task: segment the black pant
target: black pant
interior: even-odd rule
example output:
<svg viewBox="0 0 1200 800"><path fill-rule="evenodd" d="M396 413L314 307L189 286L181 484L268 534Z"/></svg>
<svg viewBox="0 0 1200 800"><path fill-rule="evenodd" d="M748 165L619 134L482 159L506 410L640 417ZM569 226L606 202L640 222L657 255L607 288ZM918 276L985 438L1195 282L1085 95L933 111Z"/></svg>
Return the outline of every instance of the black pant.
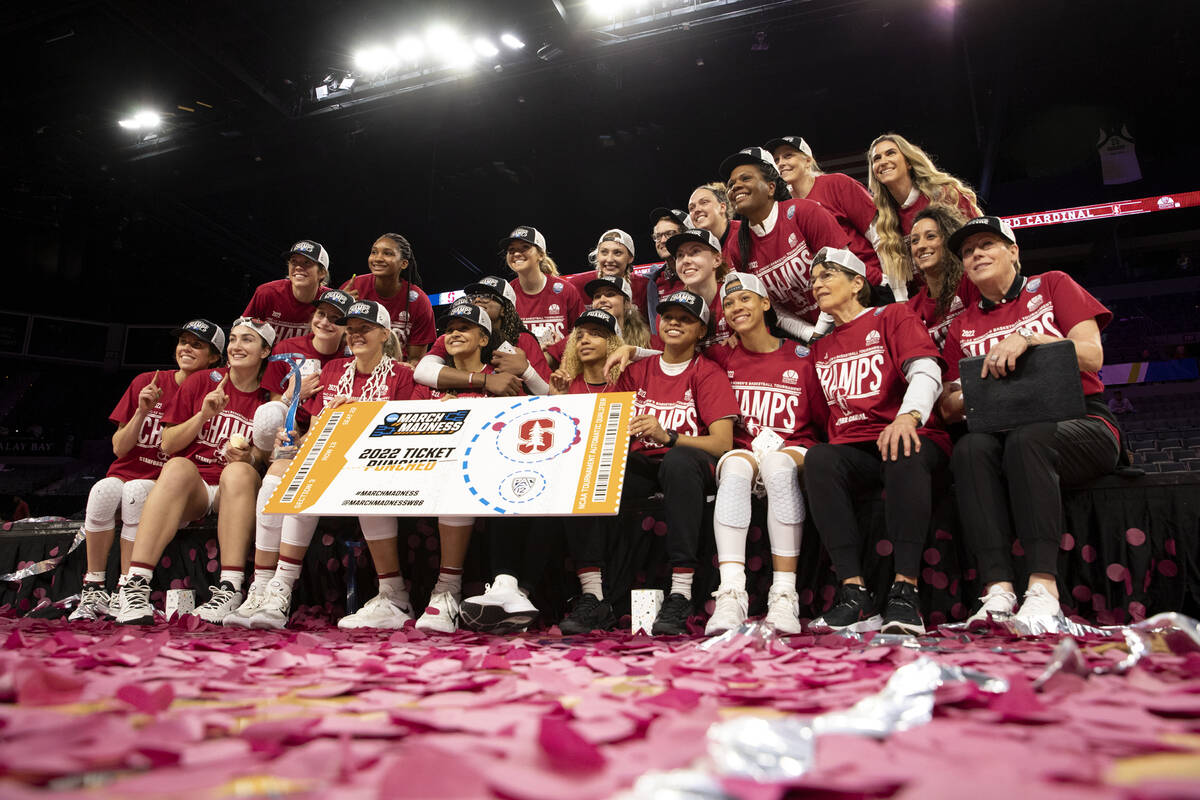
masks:
<svg viewBox="0 0 1200 800"><path fill-rule="evenodd" d="M932 509L932 475L946 463L945 453L931 440L921 436L920 451L896 461L884 461L874 442L843 444L818 444L809 449L805 459L804 475L812 517L840 580L862 576L861 556L865 541L857 525L854 505L856 492L882 487L885 491L885 518L888 537L893 543L895 573L914 578L919 574L921 554L928 531Z"/></svg>
<svg viewBox="0 0 1200 800"><path fill-rule="evenodd" d="M662 459L650 459L638 451L629 454L622 491L622 499L647 498L660 490L663 494L670 567L695 569L698 565L699 541L707 495L715 491L715 458L702 450L685 446L678 446L668 450ZM609 537L621 534L620 525L621 515L614 517L590 517L568 525L567 538L569 551L577 569L605 567Z"/></svg>
<svg viewBox="0 0 1200 800"><path fill-rule="evenodd" d="M1003 434L969 433L956 443L951 461L966 546L975 555L981 579L985 584L1013 580L1011 549L1015 531L1019 531L1029 572L1056 575L1063 516L1060 483L1078 484L1111 472L1118 459L1118 444L1102 421L1086 417L1057 422L1033 423Z"/></svg>

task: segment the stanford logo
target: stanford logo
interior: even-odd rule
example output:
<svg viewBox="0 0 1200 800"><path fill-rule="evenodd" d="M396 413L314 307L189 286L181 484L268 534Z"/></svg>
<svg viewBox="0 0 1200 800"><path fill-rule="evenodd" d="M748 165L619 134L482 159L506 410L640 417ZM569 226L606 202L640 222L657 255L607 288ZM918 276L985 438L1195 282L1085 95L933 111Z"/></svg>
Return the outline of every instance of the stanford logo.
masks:
<svg viewBox="0 0 1200 800"><path fill-rule="evenodd" d="M549 451L553 446L554 420L547 418L536 418L523 421L519 427L517 449L520 453L527 455Z"/></svg>

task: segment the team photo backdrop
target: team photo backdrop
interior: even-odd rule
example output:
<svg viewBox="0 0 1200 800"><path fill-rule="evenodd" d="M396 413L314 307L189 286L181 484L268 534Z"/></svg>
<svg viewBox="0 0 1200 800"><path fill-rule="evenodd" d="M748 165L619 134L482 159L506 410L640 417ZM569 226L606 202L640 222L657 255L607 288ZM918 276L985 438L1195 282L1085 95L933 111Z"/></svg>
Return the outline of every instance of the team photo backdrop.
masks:
<svg viewBox="0 0 1200 800"><path fill-rule="evenodd" d="M424 401L356 402L325 410L310 426L310 432L265 511L269 513L370 516L612 515L618 513L629 440L632 393Z"/></svg>

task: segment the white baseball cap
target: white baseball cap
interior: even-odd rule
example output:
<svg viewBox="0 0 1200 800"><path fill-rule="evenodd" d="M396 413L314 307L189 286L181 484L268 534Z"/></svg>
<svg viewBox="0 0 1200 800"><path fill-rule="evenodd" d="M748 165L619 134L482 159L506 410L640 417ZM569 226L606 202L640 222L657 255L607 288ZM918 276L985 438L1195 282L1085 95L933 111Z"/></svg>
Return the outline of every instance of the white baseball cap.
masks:
<svg viewBox="0 0 1200 800"><path fill-rule="evenodd" d="M602 234L597 243L597 251L599 246L606 242L616 242L624 246L629 252L632 258L635 254L635 250L633 238L629 233L619 229L609 229Z"/></svg>
<svg viewBox="0 0 1200 800"><path fill-rule="evenodd" d="M813 267L826 262L836 264L866 278L866 266L855 254L848 250L828 247L823 247L817 254L813 262Z"/></svg>
<svg viewBox="0 0 1200 800"><path fill-rule="evenodd" d="M276 340L276 331L269 323L264 320L243 316L234 320L230 330L232 335L233 330L240 326L248 327L264 339L268 346L273 346Z"/></svg>
<svg viewBox="0 0 1200 800"><path fill-rule="evenodd" d="M720 290L720 298L723 303L727 294L737 291L750 291L762 297L770 297L762 279L751 273L731 272L726 274Z"/></svg>

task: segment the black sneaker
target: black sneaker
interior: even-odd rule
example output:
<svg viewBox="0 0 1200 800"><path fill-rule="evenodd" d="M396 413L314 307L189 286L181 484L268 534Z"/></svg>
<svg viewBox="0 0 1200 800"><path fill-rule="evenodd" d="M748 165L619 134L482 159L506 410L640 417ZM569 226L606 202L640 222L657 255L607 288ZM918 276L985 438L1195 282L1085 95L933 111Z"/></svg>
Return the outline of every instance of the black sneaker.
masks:
<svg viewBox="0 0 1200 800"><path fill-rule="evenodd" d="M837 603L823 615L812 622L810 627L819 629L846 630L856 633L862 633L879 630L882 624L882 619L874 610L875 606L869 590L864 586L853 584L843 584L840 588Z"/></svg>
<svg viewBox="0 0 1200 800"><path fill-rule="evenodd" d="M881 632L887 634L922 635L926 632L919 610L918 591L915 585L900 580L892 584L889 593Z"/></svg>
<svg viewBox="0 0 1200 800"><path fill-rule="evenodd" d="M585 634L595 630L608 631L613 629L616 624L616 619L609 601L598 599L594 594L584 593L577 600L573 610L559 625L561 632L568 635Z"/></svg>
<svg viewBox="0 0 1200 800"><path fill-rule="evenodd" d="M672 593L665 600L653 624L651 634L657 636L669 636L686 635L688 631L686 623L692 608L692 600L678 593Z"/></svg>

